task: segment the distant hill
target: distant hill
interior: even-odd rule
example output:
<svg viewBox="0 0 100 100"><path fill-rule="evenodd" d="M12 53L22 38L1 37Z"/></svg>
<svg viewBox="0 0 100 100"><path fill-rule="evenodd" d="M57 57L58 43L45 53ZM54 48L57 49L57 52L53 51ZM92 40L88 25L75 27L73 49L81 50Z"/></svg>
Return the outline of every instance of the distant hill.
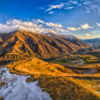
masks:
<svg viewBox="0 0 100 100"><path fill-rule="evenodd" d="M100 44L100 38L96 38L94 39L89 39L83 40L85 43L90 44Z"/></svg>
<svg viewBox="0 0 100 100"><path fill-rule="evenodd" d="M32 32L30 32L22 30L16 30L18 31L11 32L8 34L0 34L0 56L6 55L8 53L19 53L21 54L26 53L26 54L42 58L48 58L53 56L57 56L63 54L69 54L75 52L81 48L85 48L89 46L88 45L79 39L73 36L64 36L51 33L45 34L40 34Z"/></svg>

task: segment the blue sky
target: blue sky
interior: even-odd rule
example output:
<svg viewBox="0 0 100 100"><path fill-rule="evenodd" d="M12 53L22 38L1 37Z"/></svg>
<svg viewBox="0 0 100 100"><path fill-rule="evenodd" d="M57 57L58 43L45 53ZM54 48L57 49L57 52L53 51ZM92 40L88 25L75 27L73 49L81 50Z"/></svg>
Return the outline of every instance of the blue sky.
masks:
<svg viewBox="0 0 100 100"><path fill-rule="evenodd" d="M46 32L51 31L60 34L71 34L76 36L82 39L91 38L95 38L100 37L100 0L0 0L0 32L4 32L13 30L19 27L24 28L28 27L28 31L29 29L36 32Z"/></svg>

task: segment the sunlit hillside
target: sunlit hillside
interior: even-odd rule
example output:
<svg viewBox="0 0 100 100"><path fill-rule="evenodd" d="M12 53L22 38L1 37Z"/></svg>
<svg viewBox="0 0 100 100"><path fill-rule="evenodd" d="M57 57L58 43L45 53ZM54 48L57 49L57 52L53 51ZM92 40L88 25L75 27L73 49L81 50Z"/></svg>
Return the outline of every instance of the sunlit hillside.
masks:
<svg viewBox="0 0 100 100"><path fill-rule="evenodd" d="M2 38L2 33L0 37L2 40L2 41L0 45L0 55L3 56L7 54L8 53L18 53L23 54L23 53L27 54L31 56L34 56L42 58L46 58L55 57L63 54L66 55L70 53L71 53L75 52L81 48L85 48L89 46L87 44L83 42L79 39L75 37L70 37L72 38L65 36L67 37L65 37L61 35L49 36L44 34L40 34L32 32L22 30L19 30L12 32L8 34L5 34Z"/></svg>
<svg viewBox="0 0 100 100"><path fill-rule="evenodd" d="M50 94L51 98L54 100L68 100L66 99L73 100L98 100L100 99L98 95L94 93L95 92L91 89L85 88L85 87L82 83L71 77L63 76L65 74L75 74L74 72L67 68L63 66L56 64L46 62L41 60L37 58L31 58L28 60L24 61L16 62L8 66L9 70L10 68L11 73L22 75L32 75L25 80L30 83L31 82L37 81L37 80L39 81L38 85L42 88L43 91L45 91Z"/></svg>
<svg viewBox="0 0 100 100"><path fill-rule="evenodd" d="M24 61L16 62L13 64L8 66L9 69L10 67L11 72L17 73L19 74L23 74L38 75L56 75L57 73L57 75L65 73L73 73L71 70L60 65L51 63L45 62L37 58L32 58L32 59Z"/></svg>

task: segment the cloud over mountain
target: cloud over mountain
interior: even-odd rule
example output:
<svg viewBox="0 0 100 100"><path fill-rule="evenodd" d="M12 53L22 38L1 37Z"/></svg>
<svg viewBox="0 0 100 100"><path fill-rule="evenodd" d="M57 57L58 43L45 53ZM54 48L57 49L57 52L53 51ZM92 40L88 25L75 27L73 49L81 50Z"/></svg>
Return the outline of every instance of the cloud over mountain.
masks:
<svg viewBox="0 0 100 100"><path fill-rule="evenodd" d="M87 24L83 24L78 27L67 27L67 29L71 31L74 31L83 30L81 29L86 30L92 28L93 28L93 27L86 23Z"/></svg>
<svg viewBox="0 0 100 100"><path fill-rule="evenodd" d="M80 27L75 28L77 27L68 27L68 30L73 31L81 30L80 29Z"/></svg>
<svg viewBox="0 0 100 100"><path fill-rule="evenodd" d="M57 24L50 22L45 22L39 19L37 20L33 19L32 21L23 21L14 19L12 20L7 21L5 24L0 24L0 33L8 33L15 30L20 29L26 30L38 33L42 33L53 32L53 33L62 32L62 29L65 33L66 30L64 30L62 25L61 24Z"/></svg>
<svg viewBox="0 0 100 100"><path fill-rule="evenodd" d="M91 28L93 28L88 24L84 24L80 26L82 27L81 28L85 30Z"/></svg>
<svg viewBox="0 0 100 100"><path fill-rule="evenodd" d="M8 20L5 24L1 24L0 22L0 33L7 33L20 29L32 32L45 34L46 33L53 32L51 33L62 34L73 34L71 33L76 31L77 32L82 30L86 31L88 29L93 28L93 27L86 23L86 24L79 25L78 27L70 26L66 26L66 27L59 23L47 22L44 21L39 19L34 19L30 21L25 21L14 19L12 20Z"/></svg>

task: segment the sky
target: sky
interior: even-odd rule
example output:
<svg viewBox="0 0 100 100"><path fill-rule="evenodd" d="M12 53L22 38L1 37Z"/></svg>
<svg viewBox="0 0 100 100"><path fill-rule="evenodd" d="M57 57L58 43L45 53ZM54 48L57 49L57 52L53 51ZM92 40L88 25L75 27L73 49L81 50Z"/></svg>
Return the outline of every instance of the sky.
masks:
<svg viewBox="0 0 100 100"><path fill-rule="evenodd" d="M53 32L53 33L69 35L74 35L81 39L98 38L100 37L100 0L0 0L0 32L6 33L20 28L39 33Z"/></svg>

